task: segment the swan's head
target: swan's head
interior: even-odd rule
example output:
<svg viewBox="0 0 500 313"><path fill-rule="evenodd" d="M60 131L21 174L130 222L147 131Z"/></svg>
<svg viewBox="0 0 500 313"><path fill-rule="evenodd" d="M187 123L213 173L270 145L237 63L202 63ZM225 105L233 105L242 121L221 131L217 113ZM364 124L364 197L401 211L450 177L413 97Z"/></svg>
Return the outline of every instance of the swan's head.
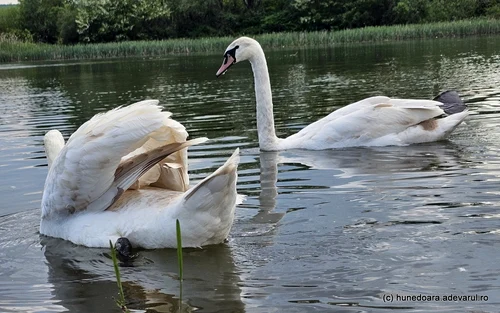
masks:
<svg viewBox="0 0 500 313"><path fill-rule="evenodd" d="M121 238L118 238L115 244L115 250L117 253L118 259L122 262L126 263L135 257L132 254L132 245L128 238L123 237L119 237Z"/></svg>
<svg viewBox="0 0 500 313"><path fill-rule="evenodd" d="M240 37L232 42L227 48L224 54L224 59L222 64L220 68L216 74L217 77L225 73L229 68L232 65L239 62L250 59L256 52L262 49L259 43L255 40L251 38L247 37Z"/></svg>
<svg viewBox="0 0 500 313"><path fill-rule="evenodd" d="M45 134L44 139L44 146L47 158L49 168L51 167L53 162L56 158L59 153L63 148L65 144L65 143L64 139L61 133L57 130L51 130Z"/></svg>

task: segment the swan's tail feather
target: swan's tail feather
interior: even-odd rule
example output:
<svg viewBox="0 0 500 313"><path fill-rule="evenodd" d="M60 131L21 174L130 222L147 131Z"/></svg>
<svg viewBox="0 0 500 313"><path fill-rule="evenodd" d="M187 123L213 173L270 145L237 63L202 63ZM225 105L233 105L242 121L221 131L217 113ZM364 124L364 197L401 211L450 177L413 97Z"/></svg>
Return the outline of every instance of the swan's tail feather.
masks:
<svg viewBox="0 0 500 313"><path fill-rule="evenodd" d="M457 92L448 90L441 93L434 98L434 100L442 103L440 106L443 110L448 116L437 120L438 122L439 128L441 135L439 139L445 138L456 129L457 126L460 125L469 114L467 105L464 103Z"/></svg>
<svg viewBox="0 0 500 313"><path fill-rule="evenodd" d="M213 173L204 179L186 193L184 199L186 202L191 200L193 198L199 197L200 193L199 194L200 189L206 188L205 193L209 191L215 193L225 188L225 185L229 185L230 178L235 178L230 181L235 184L237 177L237 169L240 158L239 155L239 147L226 162L219 168ZM220 176L224 177L227 176L225 179L228 181L228 184L214 184L214 179Z"/></svg>
<svg viewBox="0 0 500 313"><path fill-rule="evenodd" d="M237 195L236 185L237 179L237 169L239 161L239 149L236 149L230 158L218 169L184 194L182 201L184 202L184 210L181 214L181 218L189 219L191 223L195 222L200 231L203 231L205 237L209 238L205 244L220 243L227 237L234 220L234 213L236 204L244 200ZM213 223L214 218L219 222Z"/></svg>
<svg viewBox="0 0 500 313"><path fill-rule="evenodd" d="M461 124L464 119L468 116L469 112L467 110L440 118L430 119L408 128L404 131L398 134L397 137L400 142L407 144L412 144L430 142L441 140L445 139L455 128Z"/></svg>
<svg viewBox="0 0 500 313"><path fill-rule="evenodd" d="M433 100L443 103L440 106L446 114L450 115L465 111L467 109L467 105L461 99L456 91L449 91L449 90L441 93L436 96Z"/></svg>
<svg viewBox="0 0 500 313"><path fill-rule="evenodd" d="M439 124L439 128L443 130L443 134L442 138L446 138L449 134L455 130L457 126L461 124L463 121L469 114L468 110L463 110L465 111L458 112L441 119L438 120Z"/></svg>

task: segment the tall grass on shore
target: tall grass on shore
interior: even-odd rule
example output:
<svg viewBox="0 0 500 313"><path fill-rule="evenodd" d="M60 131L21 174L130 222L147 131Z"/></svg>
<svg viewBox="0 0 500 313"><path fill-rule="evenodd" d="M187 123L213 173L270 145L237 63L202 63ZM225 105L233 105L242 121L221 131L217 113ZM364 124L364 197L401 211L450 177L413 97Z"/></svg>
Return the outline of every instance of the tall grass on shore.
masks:
<svg viewBox="0 0 500 313"><path fill-rule="evenodd" d="M222 52L235 37L215 37L195 39L175 39L159 41L141 41L91 44L61 45L35 44L16 41L9 38L2 38L0 33L0 62L47 60L119 58L132 57L159 57L171 54L179 54L213 52ZM435 23L369 27L336 31L274 33L253 36L266 48L280 47L297 47L330 46L338 44L358 42L374 42L396 40L444 38L483 35L500 34L500 19L474 19L460 21Z"/></svg>

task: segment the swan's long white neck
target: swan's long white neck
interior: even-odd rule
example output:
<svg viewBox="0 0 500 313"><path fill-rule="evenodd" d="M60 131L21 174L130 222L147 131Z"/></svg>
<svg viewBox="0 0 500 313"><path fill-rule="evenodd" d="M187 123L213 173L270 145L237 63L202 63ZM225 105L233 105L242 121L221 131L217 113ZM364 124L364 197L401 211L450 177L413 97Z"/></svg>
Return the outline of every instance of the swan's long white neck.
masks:
<svg viewBox="0 0 500 313"><path fill-rule="evenodd" d="M254 49L252 57L249 58L252 68L254 76L254 80L256 100L256 105L257 125L259 141L260 150L277 150L278 148L279 139L275 133L273 109L271 86L266 59L263 51L259 44Z"/></svg>

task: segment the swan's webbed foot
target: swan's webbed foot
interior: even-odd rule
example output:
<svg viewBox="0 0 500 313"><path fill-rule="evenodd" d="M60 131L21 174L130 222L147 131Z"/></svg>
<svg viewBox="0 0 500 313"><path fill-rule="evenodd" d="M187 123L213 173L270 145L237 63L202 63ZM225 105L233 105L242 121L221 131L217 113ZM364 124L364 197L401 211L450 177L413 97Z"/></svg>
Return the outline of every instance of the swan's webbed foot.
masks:
<svg viewBox="0 0 500 313"><path fill-rule="evenodd" d="M124 237L119 237L121 238L118 238L115 244L115 251L117 252L117 256L120 261L126 264L127 263L135 257L132 253L132 245L128 239Z"/></svg>

